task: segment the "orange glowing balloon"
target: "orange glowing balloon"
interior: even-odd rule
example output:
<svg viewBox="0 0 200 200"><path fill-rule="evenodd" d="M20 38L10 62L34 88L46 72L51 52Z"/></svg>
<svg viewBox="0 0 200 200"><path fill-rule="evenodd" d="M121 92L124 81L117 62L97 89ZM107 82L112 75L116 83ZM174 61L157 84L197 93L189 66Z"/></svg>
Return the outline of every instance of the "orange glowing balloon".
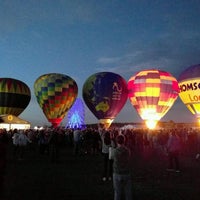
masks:
<svg viewBox="0 0 200 200"><path fill-rule="evenodd" d="M128 96L131 103L134 107L140 116L145 122L148 128L153 129L156 125L159 120L167 113L174 103L178 96L179 90L178 83L176 79L171 74L167 72L154 69L148 70L143 70L139 72L135 75L130 78L128 82Z"/></svg>

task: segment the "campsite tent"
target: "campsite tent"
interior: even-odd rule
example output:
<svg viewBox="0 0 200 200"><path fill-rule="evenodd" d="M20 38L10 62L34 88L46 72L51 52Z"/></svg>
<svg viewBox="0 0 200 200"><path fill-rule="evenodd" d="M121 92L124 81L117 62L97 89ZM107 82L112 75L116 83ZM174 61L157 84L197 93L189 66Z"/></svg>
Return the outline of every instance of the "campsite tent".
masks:
<svg viewBox="0 0 200 200"><path fill-rule="evenodd" d="M30 129L30 123L27 121L23 120L20 118L13 115L1 115L0 118L0 129L7 129L5 130L16 129L14 128L19 129Z"/></svg>

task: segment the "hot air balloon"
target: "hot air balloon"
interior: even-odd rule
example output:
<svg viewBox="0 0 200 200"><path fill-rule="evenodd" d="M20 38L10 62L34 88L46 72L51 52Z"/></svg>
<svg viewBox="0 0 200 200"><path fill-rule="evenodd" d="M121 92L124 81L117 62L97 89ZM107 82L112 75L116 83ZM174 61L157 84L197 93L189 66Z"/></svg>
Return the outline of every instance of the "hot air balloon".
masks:
<svg viewBox="0 0 200 200"><path fill-rule="evenodd" d="M70 77L66 75L62 74L55 73L51 73L49 74L45 74L41 76L35 81L34 86L34 90L37 101L46 117L53 127L58 127L61 122L65 116L67 112L71 107L76 99L78 91L78 87L75 81Z"/></svg>
<svg viewBox="0 0 200 200"><path fill-rule="evenodd" d="M157 123L168 111L171 108L178 96L179 90L178 83L176 79L170 73L163 71L153 69L151 70L144 70L139 72L135 75L130 78L128 82L128 96L131 103L134 107L140 116L145 122L148 128L151 129L155 128Z"/></svg>
<svg viewBox="0 0 200 200"><path fill-rule="evenodd" d="M31 97L31 93L29 87L23 82L19 80L11 78L0 78L0 115L9 114L17 116L21 114L28 105L30 101Z"/></svg>
<svg viewBox="0 0 200 200"><path fill-rule="evenodd" d="M96 117L106 130L107 129L108 129L112 122L123 107L127 100L128 91L127 88L127 84L125 80L119 75L115 73L109 72L100 72L92 75L86 80L83 86L82 94L83 96L84 101L90 110Z"/></svg>
<svg viewBox="0 0 200 200"><path fill-rule="evenodd" d="M180 75L178 79L179 86L180 90L179 96L182 101L191 112L193 114L194 114L199 121L200 123L200 64L196 65L193 65L184 70Z"/></svg>

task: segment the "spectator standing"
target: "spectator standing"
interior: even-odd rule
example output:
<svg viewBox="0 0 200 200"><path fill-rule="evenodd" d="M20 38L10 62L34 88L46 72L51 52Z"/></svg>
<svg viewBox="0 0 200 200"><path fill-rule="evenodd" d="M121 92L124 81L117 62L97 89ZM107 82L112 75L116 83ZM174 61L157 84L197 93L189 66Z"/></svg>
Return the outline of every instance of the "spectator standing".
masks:
<svg viewBox="0 0 200 200"><path fill-rule="evenodd" d="M82 137L81 133L82 135L80 128L78 128L74 130L73 133L74 148L74 155L76 155L80 154L81 148L81 142L82 138L81 135Z"/></svg>
<svg viewBox="0 0 200 200"><path fill-rule="evenodd" d="M181 142L179 137L176 133L176 130L172 130L172 131L167 142L167 149L169 160L168 166L169 164L167 171L173 171L180 172L179 156L181 148Z"/></svg>
<svg viewBox="0 0 200 200"><path fill-rule="evenodd" d="M91 151L92 149L92 154L98 154L100 149L101 138L100 137L98 131L97 131L93 129L91 129L92 143L92 147Z"/></svg>
<svg viewBox="0 0 200 200"><path fill-rule="evenodd" d="M15 159L19 157L19 133L17 129L14 129L13 132L12 141L13 139L13 148L14 146L13 151L13 155L14 159Z"/></svg>
<svg viewBox="0 0 200 200"><path fill-rule="evenodd" d="M8 139L7 134L5 130L0 130L0 200L3 197L4 193L4 183L6 167L7 159L7 149Z"/></svg>
<svg viewBox="0 0 200 200"><path fill-rule="evenodd" d="M113 178L114 196L114 200L119 200L124 199L123 196L124 195L126 200L132 200L132 189L131 170L131 162L130 157L131 159L130 152L126 146L125 145L125 136L121 134L116 137L116 140L117 146L113 151L112 155L113 163Z"/></svg>
<svg viewBox="0 0 200 200"><path fill-rule="evenodd" d="M49 154L49 139L50 135L47 130L41 130L39 133L38 137L40 138L38 138L39 152L41 154L45 154L45 153Z"/></svg>
<svg viewBox="0 0 200 200"><path fill-rule="evenodd" d="M52 129L50 133L48 144L49 144L49 148L50 158L52 163L57 163L59 159L59 148L60 144L59 139L59 130L57 129Z"/></svg>
<svg viewBox="0 0 200 200"><path fill-rule="evenodd" d="M108 180L112 180L112 168L113 160L109 159L109 149L112 145L111 146L111 141L110 132L108 130L102 129L100 131L99 129L100 138L101 136L102 147L103 163L103 173L102 180L105 181L108 179Z"/></svg>
<svg viewBox="0 0 200 200"><path fill-rule="evenodd" d="M20 129L18 138L19 152L19 158L17 159L22 160L24 158L24 154L28 143L31 143L31 141L27 136L23 130L21 130Z"/></svg>

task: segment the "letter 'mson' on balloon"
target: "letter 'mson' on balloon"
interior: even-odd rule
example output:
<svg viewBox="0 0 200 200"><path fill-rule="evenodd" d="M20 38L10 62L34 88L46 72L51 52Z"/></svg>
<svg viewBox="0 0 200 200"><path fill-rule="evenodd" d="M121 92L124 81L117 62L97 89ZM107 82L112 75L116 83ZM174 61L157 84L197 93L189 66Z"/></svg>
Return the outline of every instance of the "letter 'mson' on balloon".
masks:
<svg viewBox="0 0 200 200"><path fill-rule="evenodd" d="M145 122L148 128L153 129L156 125L159 120L167 113L174 103L178 96L179 90L178 83L175 77L173 77L170 73L163 71L155 69L149 69L147 70L143 70L137 73L129 79L128 84L128 96L131 103L134 107L140 116Z"/></svg>

